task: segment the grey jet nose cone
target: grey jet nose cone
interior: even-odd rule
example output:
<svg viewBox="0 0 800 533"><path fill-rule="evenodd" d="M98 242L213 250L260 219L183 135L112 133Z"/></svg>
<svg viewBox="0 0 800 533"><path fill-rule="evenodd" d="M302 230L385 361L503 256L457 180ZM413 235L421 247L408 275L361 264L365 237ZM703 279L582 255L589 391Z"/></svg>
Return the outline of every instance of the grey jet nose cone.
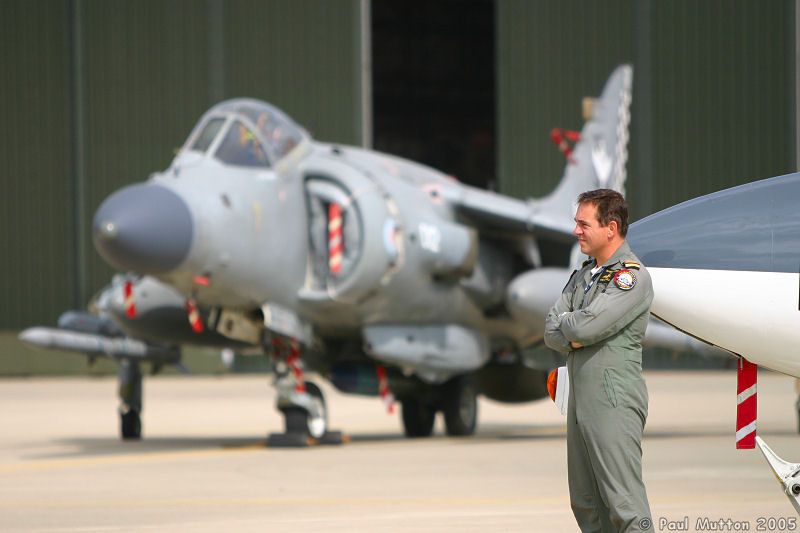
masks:
<svg viewBox="0 0 800 533"><path fill-rule="evenodd" d="M188 255L193 240L193 222L188 206L176 193L162 186L149 184L126 187L114 193L102 203L95 215L93 223L93 236L96 249L107 262L119 269L152 274L165 273L179 266Z"/></svg>

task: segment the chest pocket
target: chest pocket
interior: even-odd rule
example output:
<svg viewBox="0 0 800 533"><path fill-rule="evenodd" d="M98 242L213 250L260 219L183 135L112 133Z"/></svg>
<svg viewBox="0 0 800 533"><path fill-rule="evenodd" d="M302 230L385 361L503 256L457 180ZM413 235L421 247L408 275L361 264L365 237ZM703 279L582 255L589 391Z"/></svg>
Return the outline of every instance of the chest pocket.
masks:
<svg viewBox="0 0 800 533"><path fill-rule="evenodd" d="M597 294L601 294L605 292L609 284L612 280L618 269L606 269L594 280L591 287L584 293L585 285L580 291L580 305L576 307L582 309L591 303Z"/></svg>

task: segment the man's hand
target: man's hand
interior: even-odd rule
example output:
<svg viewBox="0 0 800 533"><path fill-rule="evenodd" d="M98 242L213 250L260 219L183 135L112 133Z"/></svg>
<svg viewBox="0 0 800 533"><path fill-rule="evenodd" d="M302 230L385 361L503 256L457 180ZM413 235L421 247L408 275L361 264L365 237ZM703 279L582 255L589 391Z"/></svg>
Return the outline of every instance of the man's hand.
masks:
<svg viewBox="0 0 800 533"><path fill-rule="evenodd" d="M580 349L584 347L583 345L577 342L571 340L570 345L573 349Z"/></svg>

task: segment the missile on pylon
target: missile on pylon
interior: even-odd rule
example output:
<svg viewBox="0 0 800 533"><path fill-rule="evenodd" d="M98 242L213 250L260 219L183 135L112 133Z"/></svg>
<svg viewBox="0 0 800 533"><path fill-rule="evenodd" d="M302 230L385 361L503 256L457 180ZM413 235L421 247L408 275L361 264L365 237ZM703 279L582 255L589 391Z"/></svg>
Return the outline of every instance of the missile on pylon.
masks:
<svg viewBox="0 0 800 533"><path fill-rule="evenodd" d="M128 358L143 361L148 361L162 363L178 363L180 359L180 351L176 348L156 345L125 337L111 338L96 334L84 333L54 328L40 327L33 327L22 331L18 337L21 341L40 347L107 357L114 359L123 359Z"/></svg>

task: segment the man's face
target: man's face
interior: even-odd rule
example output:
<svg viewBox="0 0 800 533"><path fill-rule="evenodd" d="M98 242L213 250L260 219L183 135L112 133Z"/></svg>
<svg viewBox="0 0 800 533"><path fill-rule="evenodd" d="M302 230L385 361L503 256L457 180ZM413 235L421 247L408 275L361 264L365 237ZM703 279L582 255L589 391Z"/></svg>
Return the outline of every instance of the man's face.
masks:
<svg viewBox="0 0 800 533"><path fill-rule="evenodd" d="M578 206L577 212L575 218L576 225L573 233L577 238L582 253L592 257L596 257L597 252L601 250L608 244L609 240L608 235L610 231L609 226L602 226L598 220L597 215L597 209L595 205L589 202L584 202Z"/></svg>

